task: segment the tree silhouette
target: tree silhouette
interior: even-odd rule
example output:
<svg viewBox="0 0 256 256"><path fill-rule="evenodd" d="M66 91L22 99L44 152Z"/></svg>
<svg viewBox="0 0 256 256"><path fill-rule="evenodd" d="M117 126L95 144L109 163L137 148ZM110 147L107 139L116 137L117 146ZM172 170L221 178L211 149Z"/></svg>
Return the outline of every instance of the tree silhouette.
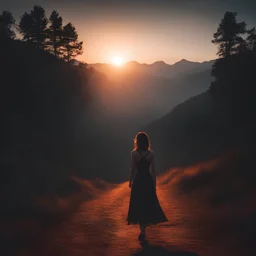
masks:
<svg viewBox="0 0 256 256"><path fill-rule="evenodd" d="M13 17L12 13L11 13L7 11L3 11L1 15L0 16L0 24L1 22L0 29L0 37L3 38L9 38L13 39L15 38L15 34L12 28L15 23L15 19Z"/></svg>
<svg viewBox="0 0 256 256"><path fill-rule="evenodd" d="M226 12L218 28L216 33L214 33L214 38L211 43L217 44L219 49L217 54L221 57L227 57L233 54L238 52L239 45L244 42L243 38L239 35L245 34L246 32L246 24L247 23L243 22L238 23L236 19L237 13L235 12Z"/></svg>
<svg viewBox="0 0 256 256"><path fill-rule="evenodd" d="M242 54L246 53L248 50L248 46L247 41L242 38L240 38L239 40L238 38L238 42L237 40L238 44L236 48L235 48L233 53L235 53L239 55Z"/></svg>
<svg viewBox="0 0 256 256"><path fill-rule="evenodd" d="M70 62L71 59L76 57L77 56L82 54L83 52L83 44L82 40L80 43L78 40L78 35L74 26L70 23L68 23L63 29L63 37L61 41L61 52L63 57L65 61Z"/></svg>
<svg viewBox="0 0 256 256"><path fill-rule="evenodd" d="M19 30L22 36L22 40L28 43L33 44L38 48L45 50L51 53L56 57L62 58L69 63L71 59L83 53L83 42L78 42L78 35L76 30L74 26L70 23L63 27L63 19L56 10L52 11L51 16L50 14L49 22L45 15L45 10L41 6L35 5L29 13L25 12L21 18L19 25Z"/></svg>
<svg viewBox="0 0 256 256"><path fill-rule="evenodd" d="M29 12L31 13L25 13L21 18L19 26L20 30L20 32L23 36L23 40L29 43L34 44L39 48L44 49L45 49L46 45L47 31L47 27L48 21L45 15L45 11L41 6L37 6L37 5L32 8L34 9Z"/></svg>
<svg viewBox="0 0 256 256"><path fill-rule="evenodd" d="M49 21L50 21L50 25L47 32L48 32L48 40L47 44L48 46L48 50L56 56L54 57L58 57L59 53L60 55L60 51L59 51L61 46L63 34L63 23L62 25L63 20L62 18L57 11L54 10L51 14Z"/></svg>
<svg viewBox="0 0 256 256"><path fill-rule="evenodd" d="M252 30L248 30L248 35L247 40L248 48L253 51L256 51L256 29L254 28L250 29Z"/></svg>
<svg viewBox="0 0 256 256"><path fill-rule="evenodd" d="M32 38L32 23L33 23L31 15L26 12L25 12L21 18L19 25L19 30L23 37L23 41L30 42L31 42Z"/></svg>
<svg viewBox="0 0 256 256"><path fill-rule="evenodd" d="M255 27L247 31L245 22L237 23L236 19L237 13L227 12L218 29L217 33L215 33L213 43L218 44L219 46L219 56L224 58L217 59L214 64L212 70L212 75L215 79L211 84L209 91L215 100L229 113L233 120L235 120L239 122L252 120L256 113L256 106L254 97L256 93L255 84L256 51L256 32ZM248 32L248 36L245 41L240 35L244 34Z"/></svg>

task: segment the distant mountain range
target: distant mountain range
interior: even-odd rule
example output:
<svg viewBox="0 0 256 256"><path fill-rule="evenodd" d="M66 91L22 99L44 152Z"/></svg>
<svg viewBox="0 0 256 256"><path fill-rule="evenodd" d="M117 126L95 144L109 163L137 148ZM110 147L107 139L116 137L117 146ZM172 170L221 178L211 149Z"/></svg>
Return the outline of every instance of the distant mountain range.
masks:
<svg viewBox="0 0 256 256"><path fill-rule="evenodd" d="M121 128L128 131L136 129L161 117L173 109L172 108L190 98L206 91L209 87L212 80L211 73L211 67L214 61L199 63L182 60L173 65L169 65L162 61L159 61L152 64L141 64L134 61L126 63L123 67L119 68L109 64L94 64L88 65L98 71L95 76L96 80L93 83L94 95L98 95L98 98L101 103L102 107L100 111L100 119L103 123L105 118L106 121L112 127L114 122L117 129Z"/></svg>
<svg viewBox="0 0 256 256"><path fill-rule="evenodd" d="M182 59L182 60L172 65L168 64L167 64L163 61L157 61L152 64L142 64L135 61L131 61L126 63L122 68L118 68L110 64L101 64L103 63L89 64L89 66L90 66L101 72L105 73L110 71L111 70L116 70L116 69L133 71L145 73L156 76L159 76L171 78L184 74L186 74L207 71L205 70L210 70L215 60L207 61L201 63L197 62L187 61L189 60Z"/></svg>

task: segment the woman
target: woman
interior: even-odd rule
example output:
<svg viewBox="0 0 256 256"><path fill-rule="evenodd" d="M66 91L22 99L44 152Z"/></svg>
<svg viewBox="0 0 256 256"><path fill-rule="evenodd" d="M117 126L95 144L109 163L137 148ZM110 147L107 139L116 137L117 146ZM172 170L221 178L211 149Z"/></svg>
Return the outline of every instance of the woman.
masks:
<svg viewBox="0 0 256 256"><path fill-rule="evenodd" d="M146 227L150 225L168 221L160 206L156 193L156 180L155 161L155 157L154 153L150 148L150 141L148 135L144 132L139 132L136 136L134 140L134 148L131 154L131 169L129 185L131 189L130 201L128 215L127 219L128 225L133 224L139 224L140 228L140 234L138 238L141 243L146 242Z"/></svg>

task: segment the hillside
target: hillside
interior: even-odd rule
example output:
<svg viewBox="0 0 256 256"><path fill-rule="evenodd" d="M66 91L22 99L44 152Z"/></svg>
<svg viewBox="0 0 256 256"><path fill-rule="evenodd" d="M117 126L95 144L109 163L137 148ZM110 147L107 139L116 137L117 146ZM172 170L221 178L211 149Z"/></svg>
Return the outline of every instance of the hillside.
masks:
<svg viewBox="0 0 256 256"><path fill-rule="evenodd" d="M159 170L166 169L177 166L188 166L199 163L203 161L207 161L219 156L223 152L245 145L252 143L253 135L253 125L246 126L234 124L224 110L218 106L207 92L191 98L183 103L176 106L173 110L163 117L155 121L143 128L152 138L152 144L158 156L158 160Z"/></svg>
<svg viewBox="0 0 256 256"><path fill-rule="evenodd" d="M18 41L10 41L2 46L0 52L1 88L1 117L3 124L1 135L1 179L1 218L30 214L35 210L32 202L39 197L46 197L66 195L79 189L76 183L69 179L71 174L77 170L76 163L80 155L80 144L89 138L93 129L87 111L92 97L86 80L90 75L89 71L73 67L49 54Z"/></svg>
<svg viewBox="0 0 256 256"><path fill-rule="evenodd" d="M125 130L128 126L132 128L129 132L137 131L138 128L166 114L175 106L196 95L206 91L209 87L212 79L209 70L201 72L197 72L190 74L188 72L174 78L169 78L147 74L139 71L139 69L129 70L124 69L124 70L113 68L102 74L102 78L98 80L98 74L95 75L94 80L94 92L102 106L100 113L101 121L105 119L108 124L116 120L120 122L114 124L118 127Z"/></svg>

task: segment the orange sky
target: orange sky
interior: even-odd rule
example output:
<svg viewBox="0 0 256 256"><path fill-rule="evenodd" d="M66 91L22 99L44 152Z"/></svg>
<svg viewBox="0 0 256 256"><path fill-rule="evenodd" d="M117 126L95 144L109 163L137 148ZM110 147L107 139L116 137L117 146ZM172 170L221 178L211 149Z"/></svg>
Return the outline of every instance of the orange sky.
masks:
<svg viewBox="0 0 256 256"><path fill-rule="evenodd" d="M65 24L69 22L73 23L77 29L79 34L79 39L84 41L84 54L77 59L90 63L94 63L101 62L110 63L116 55L122 57L126 61L134 60L143 63L150 63L161 60L171 64L182 59L186 59L192 61L200 61L211 60L216 58L217 47L212 44L213 33L216 32L218 26L226 11L234 11L238 12L238 21L245 21L248 25L248 29L256 25L256 15L255 17L256 4L256 0L160 0L60 0L1 0L1 8L12 12L18 24L21 15L25 12L29 12L35 4L40 5L46 9L48 18L52 10L57 10L63 18Z"/></svg>
<svg viewBox="0 0 256 256"><path fill-rule="evenodd" d="M83 55L78 57L78 59L91 63L101 62L109 64L115 55L122 57L126 61L135 60L142 63L150 63L161 60L171 64L184 58L193 61L198 61L213 60L216 56L216 47L210 42L212 34L212 31L206 31L204 27L200 27L197 23L191 24L189 28L184 24L180 24L180 30L175 29L171 24L169 28L163 27L152 27L149 29L141 23L139 26L135 24L126 24L118 25L110 22L100 26L94 25L92 29L88 29L80 25L77 26L81 39L84 40L84 46L85 50ZM199 38L192 34L191 27L194 29L200 29L202 33Z"/></svg>

